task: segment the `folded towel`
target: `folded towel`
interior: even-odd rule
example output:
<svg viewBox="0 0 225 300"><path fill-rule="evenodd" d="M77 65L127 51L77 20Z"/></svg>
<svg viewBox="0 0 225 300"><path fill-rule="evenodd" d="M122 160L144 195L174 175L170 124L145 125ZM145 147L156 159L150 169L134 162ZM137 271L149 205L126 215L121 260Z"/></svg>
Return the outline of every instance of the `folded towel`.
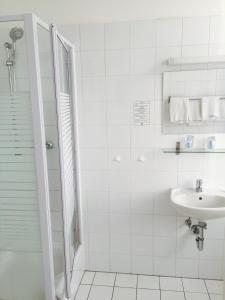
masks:
<svg viewBox="0 0 225 300"><path fill-rule="evenodd" d="M224 121L225 117L225 100L220 100L220 119Z"/></svg>
<svg viewBox="0 0 225 300"><path fill-rule="evenodd" d="M211 120L216 120L220 118L220 100L218 96L204 96L206 97L202 97L201 102L202 100L202 120L208 121Z"/></svg>
<svg viewBox="0 0 225 300"><path fill-rule="evenodd" d="M198 100L189 100L189 125L200 125L202 122L202 112L201 101L200 99Z"/></svg>
<svg viewBox="0 0 225 300"><path fill-rule="evenodd" d="M189 98L185 97L171 97L170 100L170 121L173 123L178 123L182 124L184 123L188 123L189 107Z"/></svg>

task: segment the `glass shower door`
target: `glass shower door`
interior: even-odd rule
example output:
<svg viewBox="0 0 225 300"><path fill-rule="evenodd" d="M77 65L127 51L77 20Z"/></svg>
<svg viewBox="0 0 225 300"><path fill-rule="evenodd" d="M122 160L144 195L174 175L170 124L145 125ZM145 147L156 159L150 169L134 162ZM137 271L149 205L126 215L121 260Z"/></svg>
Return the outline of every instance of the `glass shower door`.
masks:
<svg viewBox="0 0 225 300"><path fill-rule="evenodd" d="M72 60L71 56L72 52L72 47L64 40L52 25L53 54L54 58L55 92L56 92L57 120L57 124L59 139L60 172L62 200L63 220L64 251L65 259L66 287L66 294L69 298L71 294L70 284L72 276L73 264L76 251L80 243L79 230L78 204L77 189L76 159L75 154L76 145L75 134L75 123L73 86L74 82L73 74L71 70Z"/></svg>
<svg viewBox="0 0 225 300"><path fill-rule="evenodd" d="M27 33L26 28L23 21L0 21L0 52L1 56L0 71L0 300L44 300L45 296L43 274L43 254L41 238L39 213L38 190L36 171L35 148L35 142L32 115L32 101L27 59L27 50L25 44ZM14 33L20 34L15 38Z"/></svg>

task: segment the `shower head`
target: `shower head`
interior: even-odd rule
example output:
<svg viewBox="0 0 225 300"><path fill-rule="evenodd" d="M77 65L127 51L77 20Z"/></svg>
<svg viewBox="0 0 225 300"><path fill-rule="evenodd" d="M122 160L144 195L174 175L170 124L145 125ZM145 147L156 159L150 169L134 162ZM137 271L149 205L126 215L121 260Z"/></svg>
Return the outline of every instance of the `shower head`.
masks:
<svg viewBox="0 0 225 300"><path fill-rule="evenodd" d="M17 40L22 38L24 34L24 32L23 28L19 27L14 27L10 30L9 35L13 42L15 42Z"/></svg>

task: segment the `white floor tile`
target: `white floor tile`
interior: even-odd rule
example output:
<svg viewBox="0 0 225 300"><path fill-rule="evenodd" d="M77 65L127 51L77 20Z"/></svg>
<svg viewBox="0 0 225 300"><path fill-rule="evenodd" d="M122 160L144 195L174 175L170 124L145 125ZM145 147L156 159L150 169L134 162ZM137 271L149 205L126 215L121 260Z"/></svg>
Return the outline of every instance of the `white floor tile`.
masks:
<svg viewBox="0 0 225 300"><path fill-rule="evenodd" d="M100 286L92 286L88 300L111 300L112 296L113 289L112 287Z"/></svg>
<svg viewBox="0 0 225 300"><path fill-rule="evenodd" d="M223 300L223 295L210 294L210 296L211 300Z"/></svg>
<svg viewBox="0 0 225 300"><path fill-rule="evenodd" d="M88 298L89 293L91 286L92 285L80 285L79 289L78 290L77 294L75 298L75 300L87 300Z"/></svg>
<svg viewBox="0 0 225 300"><path fill-rule="evenodd" d="M80 283L85 284L92 284L95 274L95 272L87 272L89 271L85 272L83 278L82 277L82 282Z"/></svg>
<svg viewBox="0 0 225 300"><path fill-rule="evenodd" d="M185 294L186 300L210 300L209 296L207 295L209 294L195 293L190 293L186 292Z"/></svg>
<svg viewBox="0 0 225 300"><path fill-rule="evenodd" d="M100 272L96 272L95 279L94 277L93 285L110 286L114 286L115 279L116 275L115 273L108 273Z"/></svg>
<svg viewBox="0 0 225 300"><path fill-rule="evenodd" d="M138 278L138 288L155 289L159 289L159 277L155 276L151 276L139 275Z"/></svg>
<svg viewBox="0 0 225 300"><path fill-rule="evenodd" d="M130 288L123 288L115 287L114 289L113 296L112 300L126 300L124 299L131 300L136 300L136 289Z"/></svg>
<svg viewBox="0 0 225 300"><path fill-rule="evenodd" d="M198 279L191 279L185 278L183 279L184 291L191 292L203 293L207 293L207 291L205 285L204 280Z"/></svg>
<svg viewBox="0 0 225 300"><path fill-rule="evenodd" d="M178 291L183 291L183 287L181 278L169 277L160 277L160 288L161 290Z"/></svg>
<svg viewBox="0 0 225 300"><path fill-rule="evenodd" d="M161 291L161 300L185 300L184 294L183 292L167 291Z"/></svg>
<svg viewBox="0 0 225 300"><path fill-rule="evenodd" d="M224 287L224 283L223 281L213 280L205 280L207 288L209 293L216 294L223 294Z"/></svg>
<svg viewBox="0 0 225 300"><path fill-rule="evenodd" d="M160 291L158 290L154 290L142 289L138 289L137 292L137 300L160 300Z"/></svg>
<svg viewBox="0 0 225 300"><path fill-rule="evenodd" d="M117 274L116 279L115 286L122 287L127 287L136 288L137 284L137 275L125 274Z"/></svg>

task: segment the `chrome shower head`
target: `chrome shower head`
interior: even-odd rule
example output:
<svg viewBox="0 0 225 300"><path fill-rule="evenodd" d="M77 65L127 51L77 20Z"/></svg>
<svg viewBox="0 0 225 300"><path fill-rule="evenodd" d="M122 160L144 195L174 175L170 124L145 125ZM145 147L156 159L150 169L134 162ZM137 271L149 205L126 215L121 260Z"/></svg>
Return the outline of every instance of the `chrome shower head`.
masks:
<svg viewBox="0 0 225 300"><path fill-rule="evenodd" d="M17 40L22 38L24 34L24 32L23 28L19 27L14 27L10 30L9 35L13 42L15 42Z"/></svg>

